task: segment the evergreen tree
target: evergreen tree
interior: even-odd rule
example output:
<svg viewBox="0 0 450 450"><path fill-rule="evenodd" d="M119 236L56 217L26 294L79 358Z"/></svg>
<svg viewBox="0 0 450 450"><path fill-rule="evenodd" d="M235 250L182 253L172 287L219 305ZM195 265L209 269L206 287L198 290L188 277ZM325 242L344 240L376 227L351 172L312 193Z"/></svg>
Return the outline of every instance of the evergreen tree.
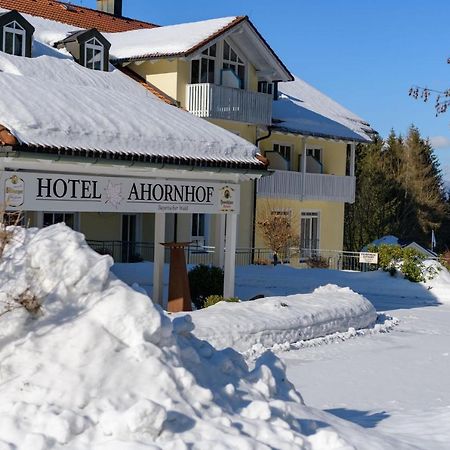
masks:
<svg viewBox="0 0 450 450"><path fill-rule="evenodd" d="M392 131L386 141L378 140L371 144L357 147L357 187L355 204L346 206L345 248L349 250L358 250L375 239L385 235L392 234L400 238L416 241L426 247L430 247L431 233L433 229L438 236L438 243L443 247L449 242L450 208L444 187L438 161L428 141L422 139L417 128L412 125L404 139Z"/></svg>

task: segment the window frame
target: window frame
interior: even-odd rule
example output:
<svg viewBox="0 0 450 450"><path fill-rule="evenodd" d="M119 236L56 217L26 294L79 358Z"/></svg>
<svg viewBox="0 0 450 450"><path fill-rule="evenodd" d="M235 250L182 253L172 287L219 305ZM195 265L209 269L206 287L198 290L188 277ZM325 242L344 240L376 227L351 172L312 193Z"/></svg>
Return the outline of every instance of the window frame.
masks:
<svg viewBox="0 0 450 450"><path fill-rule="evenodd" d="M204 83L215 84L217 73L216 75L217 65L218 43L214 43L203 50L199 57L191 60L191 65L190 84L202 84ZM207 62L206 81L202 81L202 60L205 60ZM193 66L194 62L198 64L198 73L197 80L193 80ZM208 69L211 61L213 64L213 68L212 72ZM214 47L215 51L215 55L211 55L211 51ZM212 80L210 80L209 75L212 73Z"/></svg>
<svg viewBox="0 0 450 450"><path fill-rule="evenodd" d="M221 47L221 57L222 55L221 64L221 70L232 70L230 67L225 68L224 65L226 64L229 66L236 65L236 71L233 71L236 76L241 82L240 89L246 89L247 83L248 72L247 63L246 59L242 57L239 50L234 47L225 39L223 39ZM230 59L225 59L225 43L229 48ZM239 69L240 65L244 71L242 79L239 74ZM236 55L237 59L236 61L231 60L232 52Z"/></svg>
<svg viewBox="0 0 450 450"><path fill-rule="evenodd" d="M321 230L321 211L316 209L301 209L300 212L300 252L301 258L309 258L316 255L320 252ZM302 233L304 220L311 220L313 219L317 219L317 238L314 240L312 236L309 240L311 242L316 242L316 246L314 249L311 244L308 248L303 245L303 238Z"/></svg>
<svg viewBox="0 0 450 450"><path fill-rule="evenodd" d="M38 228L44 228L44 215L47 214L52 214L54 219L57 214L62 214L64 220L61 222L56 222L53 220L52 224L46 226L50 226L59 223L66 223L65 220L65 216L68 215L73 215L73 230L75 231L79 231L80 229L80 213L76 212L60 211L40 211L37 220Z"/></svg>
<svg viewBox="0 0 450 450"><path fill-rule="evenodd" d="M206 49L205 48L200 52L195 54L195 56L190 59L190 84L199 84L206 83L201 81L201 59L206 58L214 60L214 80L207 82L211 84L221 85L222 80L221 74L223 70L228 70L223 68L224 60L224 44L226 40L222 39L211 43ZM241 83L241 89L247 89L248 81L248 63L247 59L242 57L242 52L234 46L233 47L228 41L227 43L241 61L244 67L244 78ZM193 80L193 65L194 61L197 61L199 65L199 70L198 81ZM211 56L210 54L205 54L205 50L209 50L215 45L215 56ZM225 61L226 64L229 61Z"/></svg>
<svg viewBox="0 0 450 450"><path fill-rule="evenodd" d="M25 57L26 55L26 45L27 33L26 29L19 24L16 19L3 26L3 42L2 51L6 53L14 56L18 56ZM12 53L6 52L6 34L8 33L13 35L13 46ZM21 54L17 55L15 52L15 47L16 43L15 38L16 35L20 35L22 38L22 45Z"/></svg>
<svg viewBox="0 0 450 450"><path fill-rule="evenodd" d="M275 142L273 142L272 147L272 151L277 153L283 157L289 164L290 167L293 155L294 145L290 143L278 141ZM280 150L280 147L289 148L289 154L287 158ZM279 147L277 148L279 149L275 149L275 146Z"/></svg>
<svg viewBox="0 0 450 450"><path fill-rule="evenodd" d="M101 71L105 71L105 47L95 36L84 42L84 66L91 70ZM100 50L100 69L95 68L96 61L95 60L96 56L94 52ZM90 65L89 67L88 52L91 49L94 53L92 60L92 68Z"/></svg>
<svg viewBox="0 0 450 450"><path fill-rule="evenodd" d="M194 246L197 246L196 252L203 252L206 250L201 247L205 247L207 243L207 234L208 236L207 227L208 223L207 218L207 214L203 213L193 213L191 219L191 240ZM196 230L194 230L195 221L195 217L197 217L196 225ZM199 233L203 227L203 234Z"/></svg>

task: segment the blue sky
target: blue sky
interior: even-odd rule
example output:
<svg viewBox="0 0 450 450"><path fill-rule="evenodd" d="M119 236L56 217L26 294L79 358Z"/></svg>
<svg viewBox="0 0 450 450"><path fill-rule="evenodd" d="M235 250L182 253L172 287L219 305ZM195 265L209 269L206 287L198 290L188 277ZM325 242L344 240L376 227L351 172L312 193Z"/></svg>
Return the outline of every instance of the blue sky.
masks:
<svg viewBox="0 0 450 450"><path fill-rule="evenodd" d="M385 137L392 128L403 134L413 122L424 135L435 139L435 149L443 169L447 168L450 181L450 111L435 118L433 99L426 104L408 97L408 88L414 84L442 90L450 87L450 65L446 62L450 55L450 0L407 0L371 0L287 0L280 2L265 0L249 0L203 1L167 0L163 2L144 0L123 0L125 15L164 25L232 15L247 15L292 72L311 84L368 121ZM95 0L79 0L72 2L95 8Z"/></svg>

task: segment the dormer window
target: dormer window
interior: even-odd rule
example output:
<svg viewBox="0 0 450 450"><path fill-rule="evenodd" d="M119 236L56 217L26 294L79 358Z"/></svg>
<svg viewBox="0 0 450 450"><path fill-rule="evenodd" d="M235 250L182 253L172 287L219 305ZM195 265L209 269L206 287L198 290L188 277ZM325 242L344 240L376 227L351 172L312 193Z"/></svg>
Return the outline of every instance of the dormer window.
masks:
<svg viewBox="0 0 450 450"><path fill-rule="evenodd" d="M32 37L34 32L34 28L21 14L14 10L0 14L0 50L11 55L31 57Z"/></svg>
<svg viewBox="0 0 450 450"><path fill-rule="evenodd" d="M65 48L74 58L79 64L92 70L105 71L109 71L109 50L111 46L110 42L95 28L88 30L84 30L73 33L63 40L55 44L59 48Z"/></svg>
<svg viewBox="0 0 450 450"><path fill-rule="evenodd" d="M85 46L85 66L90 69L104 71L104 47L100 41L95 38L93 38L88 41L86 41Z"/></svg>
<svg viewBox="0 0 450 450"><path fill-rule="evenodd" d="M9 54L17 56L25 56L25 48L26 32L15 20L5 26L3 29L3 51Z"/></svg>

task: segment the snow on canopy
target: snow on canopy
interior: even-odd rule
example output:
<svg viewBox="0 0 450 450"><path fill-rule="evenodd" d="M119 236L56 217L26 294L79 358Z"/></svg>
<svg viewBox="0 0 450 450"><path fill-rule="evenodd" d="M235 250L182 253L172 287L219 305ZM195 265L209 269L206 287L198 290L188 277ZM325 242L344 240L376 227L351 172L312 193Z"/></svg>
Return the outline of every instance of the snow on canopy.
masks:
<svg viewBox="0 0 450 450"><path fill-rule="evenodd" d="M14 57L0 51L0 123L9 129L20 142L29 145L73 149L90 150L137 155L153 155L179 158L259 164L255 157L257 150L253 145L241 138L175 107L165 104L144 88L117 70L110 72L94 71L83 67L68 58L43 55L33 58Z"/></svg>
<svg viewBox="0 0 450 450"><path fill-rule="evenodd" d="M105 37L112 43L110 55L112 60L129 59L144 57L183 54L200 45L213 37L213 36L243 19L242 17L231 17L219 18L196 22L165 26L151 29L133 30L133 31L117 33L106 33Z"/></svg>
<svg viewBox="0 0 450 450"><path fill-rule="evenodd" d="M374 131L368 123L295 75L295 80L291 82L285 82L279 83L280 100L273 102L273 117L278 122L277 126L284 129L302 134L316 136L358 141L371 141Z"/></svg>

